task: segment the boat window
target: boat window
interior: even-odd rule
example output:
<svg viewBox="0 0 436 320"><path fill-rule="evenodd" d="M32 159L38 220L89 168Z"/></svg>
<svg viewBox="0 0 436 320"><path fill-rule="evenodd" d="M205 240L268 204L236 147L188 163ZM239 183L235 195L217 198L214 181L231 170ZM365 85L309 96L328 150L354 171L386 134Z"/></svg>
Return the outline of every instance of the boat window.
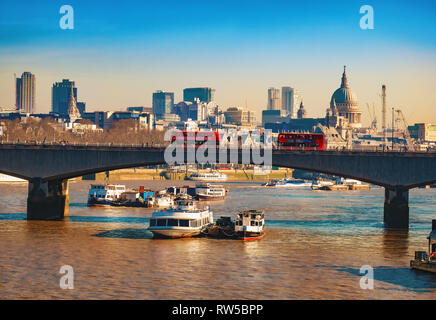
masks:
<svg viewBox="0 0 436 320"><path fill-rule="evenodd" d="M157 219L157 226L166 226L166 219Z"/></svg>
<svg viewBox="0 0 436 320"><path fill-rule="evenodd" d="M197 227L197 220L190 220L190 227Z"/></svg>
<svg viewBox="0 0 436 320"><path fill-rule="evenodd" d="M179 226L184 227L189 227L189 220L185 219L180 219L179 222Z"/></svg>
<svg viewBox="0 0 436 320"><path fill-rule="evenodd" d="M170 226L178 226L178 220L176 219L168 219L167 222L168 220L167 225Z"/></svg>
<svg viewBox="0 0 436 320"><path fill-rule="evenodd" d="M251 222L251 226L254 226L255 225L255 221L249 221Z"/></svg>
<svg viewBox="0 0 436 320"><path fill-rule="evenodd" d="M150 219L150 226L156 226L156 219Z"/></svg>
<svg viewBox="0 0 436 320"><path fill-rule="evenodd" d="M252 214L251 217L251 219L256 219L256 214Z"/></svg>

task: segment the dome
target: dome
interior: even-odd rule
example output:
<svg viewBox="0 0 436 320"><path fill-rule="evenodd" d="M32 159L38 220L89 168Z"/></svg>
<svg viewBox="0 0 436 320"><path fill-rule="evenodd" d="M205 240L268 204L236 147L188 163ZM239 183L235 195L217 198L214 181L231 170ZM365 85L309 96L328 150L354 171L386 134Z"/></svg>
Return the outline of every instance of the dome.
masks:
<svg viewBox="0 0 436 320"><path fill-rule="evenodd" d="M358 102L357 97L349 86L348 83L346 72L346 68L344 66L344 71L342 77L341 87L336 90L333 94L331 100L331 104L335 103L339 106L356 107L358 106Z"/></svg>

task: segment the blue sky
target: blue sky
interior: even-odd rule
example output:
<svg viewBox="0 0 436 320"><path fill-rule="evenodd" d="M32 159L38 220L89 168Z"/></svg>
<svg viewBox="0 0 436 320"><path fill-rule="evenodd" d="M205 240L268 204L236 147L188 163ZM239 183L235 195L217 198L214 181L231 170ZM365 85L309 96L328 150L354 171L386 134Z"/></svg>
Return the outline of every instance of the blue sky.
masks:
<svg viewBox="0 0 436 320"><path fill-rule="evenodd" d="M35 73L37 80L37 110L44 113L50 109L50 88L53 82L68 78L77 81L79 100L86 101L88 110L121 109L131 105L151 105L151 92L160 89L175 92L177 101L182 98L182 88L192 86L211 86L216 88L216 101L223 106L244 105L259 112L266 106L266 93L269 86L293 86L301 91L310 116L323 116L333 91L339 86L343 64L348 66L350 84L358 96L362 109L366 110L365 103L379 103L378 94L382 83L386 83L392 103L398 105L411 120L418 121L426 114L436 123L436 94L432 93L436 80L436 1L254 1L128 1L12 1L0 0L0 106L8 106L14 103L13 72L19 75L24 71ZM65 3L74 8L74 30L62 30L59 26L59 9ZM361 5L372 5L374 9L375 30L361 30L359 26Z"/></svg>

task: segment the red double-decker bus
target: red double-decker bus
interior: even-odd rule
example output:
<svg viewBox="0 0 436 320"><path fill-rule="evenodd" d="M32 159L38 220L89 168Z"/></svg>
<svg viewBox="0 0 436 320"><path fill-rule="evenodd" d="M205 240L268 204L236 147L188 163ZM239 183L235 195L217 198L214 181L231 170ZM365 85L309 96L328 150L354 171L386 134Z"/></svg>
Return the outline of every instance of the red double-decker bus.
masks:
<svg viewBox="0 0 436 320"><path fill-rule="evenodd" d="M172 143L182 143L186 147L191 143L197 148L205 143L210 140L212 140L214 145L218 147L220 139L218 132L210 131L177 131L171 138Z"/></svg>
<svg viewBox="0 0 436 320"><path fill-rule="evenodd" d="M325 137L323 134L311 133L279 133L277 141L279 149L294 150L325 150Z"/></svg>

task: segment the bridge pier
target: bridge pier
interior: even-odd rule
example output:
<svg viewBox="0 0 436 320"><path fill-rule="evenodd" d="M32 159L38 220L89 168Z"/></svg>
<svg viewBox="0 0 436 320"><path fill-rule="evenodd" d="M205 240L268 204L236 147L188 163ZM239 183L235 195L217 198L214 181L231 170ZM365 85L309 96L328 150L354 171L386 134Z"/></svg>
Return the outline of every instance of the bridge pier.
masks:
<svg viewBox="0 0 436 320"><path fill-rule="evenodd" d="M396 188L395 190L385 188L384 218L384 224L386 228L407 229L409 228L409 207L408 203L409 197L409 190L407 189Z"/></svg>
<svg viewBox="0 0 436 320"><path fill-rule="evenodd" d="M27 205L27 220L62 220L66 214L68 216L69 197L68 192L68 180L56 180L44 181L40 178L35 178L29 181Z"/></svg>

